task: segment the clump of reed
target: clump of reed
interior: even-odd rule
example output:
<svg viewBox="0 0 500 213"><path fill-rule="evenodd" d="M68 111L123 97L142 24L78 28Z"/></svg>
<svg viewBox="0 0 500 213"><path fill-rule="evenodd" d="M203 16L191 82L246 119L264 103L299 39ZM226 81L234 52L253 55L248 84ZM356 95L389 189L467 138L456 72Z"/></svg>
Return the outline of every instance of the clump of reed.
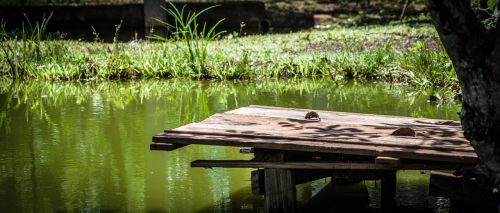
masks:
<svg viewBox="0 0 500 213"><path fill-rule="evenodd" d="M188 59L189 66L196 74L197 78L206 78L210 77L207 66L207 57L208 53L207 48L208 44L220 36L220 35L226 31L216 31L217 26L225 19L220 19L212 26L207 26L206 21L201 27L198 23L198 17L204 13L218 6L212 6L204 9L199 12L187 11L185 5L179 10L173 3L168 2L171 8L163 8L170 16L174 18L174 23L170 23L157 19L158 22L162 23L167 30L172 34L174 39L179 42L174 43L177 49L184 52L184 58ZM149 38L151 38L162 41L170 42L170 38L157 35L154 35Z"/></svg>

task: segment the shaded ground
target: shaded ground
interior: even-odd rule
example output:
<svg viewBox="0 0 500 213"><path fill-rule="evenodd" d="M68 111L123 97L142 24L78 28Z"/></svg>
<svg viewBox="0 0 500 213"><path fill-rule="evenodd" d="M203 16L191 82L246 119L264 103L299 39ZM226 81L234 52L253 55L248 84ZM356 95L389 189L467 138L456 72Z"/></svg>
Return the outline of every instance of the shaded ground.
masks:
<svg viewBox="0 0 500 213"><path fill-rule="evenodd" d="M354 25L377 24L387 23L391 21L399 21L404 7L404 2L394 1L382 1L378 0L372 1L363 0L359 1L276 1L266 3L268 10L278 14L287 12L304 13L314 15L316 25L336 24L349 26ZM420 1L410 1L403 16L405 21L416 22L427 22L431 20L425 14L426 12L424 3Z"/></svg>

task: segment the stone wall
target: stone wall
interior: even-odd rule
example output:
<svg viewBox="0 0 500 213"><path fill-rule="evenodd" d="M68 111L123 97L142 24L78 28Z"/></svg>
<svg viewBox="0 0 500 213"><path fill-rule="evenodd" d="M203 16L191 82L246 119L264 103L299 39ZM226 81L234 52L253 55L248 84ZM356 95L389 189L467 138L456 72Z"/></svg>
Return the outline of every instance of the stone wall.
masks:
<svg viewBox="0 0 500 213"><path fill-rule="evenodd" d="M13 29L21 27L21 23L26 20L24 14L28 16L31 22L41 21L44 14L53 14L48 26L48 32L65 32L69 38L90 40L94 39L93 28L107 41L111 41L115 32L115 25L122 23L120 34L120 40L129 40L136 37L143 38L150 32L164 36L168 34L156 19L172 22L168 17L166 12L159 6L170 7L162 0L144 0L144 4L100 5L86 5L82 6L68 5L36 6L0 6L0 18L7 22L7 27ZM201 15L198 23L202 24L206 22L209 27L221 19L225 19L217 29L229 32L240 30L240 23L245 22L244 31L250 33L265 33L271 30L276 32L313 27L314 23L313 15L288 11L270 13L267 9L263 1L239 1L183 3L179 2L175 3L176 7L181 8L186 4L186 10L199 11L211 6L220 5Z"/></svg>

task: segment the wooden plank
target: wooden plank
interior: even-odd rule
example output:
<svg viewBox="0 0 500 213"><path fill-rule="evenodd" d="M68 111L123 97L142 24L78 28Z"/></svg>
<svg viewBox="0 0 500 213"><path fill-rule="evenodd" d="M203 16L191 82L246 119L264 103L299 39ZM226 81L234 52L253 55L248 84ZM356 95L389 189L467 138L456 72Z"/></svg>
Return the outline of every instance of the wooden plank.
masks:
<svg viewBox="0 0 500 213"><path fill-rule="evenodd" d="M197 160L192 162L191 163L191 167L199 167L212 168L216 167L229 168L272 168L295 169L307 169L330 170L393 170L397 169L412 170L425 170L429 169L450 170L461 168L461 164L423 164L425 163L401 164L398 168L391 165L368 163L358 163L336 162L260 162L244 160Z"/></svg>
<svg viewBox="0 0 500 213"><path fill-rule="evenodd" d="M311 134L307 137L295 136L294 131L288 131L284 129L278 132L279 127L276 127L271 130L258 129L254 128L252 132L259 132L255 134L246 134L248 127L236 130L234 126L230 127L222 127L216 124L205 125L199 124L192 124L173 130L165 130L164 133L166 134L185 133L202 135L231 136L235 136L245 138L254 138L270 140L276 139L293 141L296 140L301 140L317 142L330 143L361 144L360 145L378 145L394 147L415 148L439 150L456 150L474 152L473 149L467 141L463 141L451 139L439 139L435 138L431 139L425 138L415 138L403 136L389 136L389 132L387 135L373 134L369 133L365 135L350 135L334 134L326 135L326 133L320 134L300 133L303 134Z"/></svg>
<svg viewBox="0 0 500 213"><path fill-rule="evenodd" d="M153 141L157 143L161 143L165 142L170 143L193 144L215 145L226 146L251 146L257 148L285 150L298 151L316 152L335 153L357 155L376 156L380 156L421 160L440 161L448 162L467 163L473 164L477 161L477 156L474 152L452 151L426 150L427 149L390 147L363 145L335 143L321 143L321 146L318 146L318 142L304 141L277 140L264 140L256 138L250 138L230 137L228 136L224 137L213 135L200 135L184 133L176 133L174 134L161 134L153 137Z"/></svg>
<svg viewBox="0 0 500 213"><path fill-rule="evenodd" d="M183 144L165 143L154 143L150 144L150 150L168 151L172 151L182 147L187 146L187 144Z"/></svg>
<svg viewBox="0 0 500 213"><path fill-rule="evenodd" d="M164 143L197 144L231 146L241 146L268 149L295 151L318 152L381 157L466 163L476 163L477 156L469 143L464 137L459 125L438 125L438 120L406 118L402 117L319 111L323 120L311 122L302 117L310 110L272 107L250 106L224 113L214 115L200 123L194 123L157 135L153 138L153 142ZM416 137L400 136L394 136L390 134L396 129L401 127L411 127L418 133Z"/></svg>
<svg viewBox="0 0 500 213"><path fill-rule="evenodd" d="M292 213L296 212L296 191L294 175L292 170L288 169L264 169L265 179L265 202L264 211L268 213Z"/></svg>
<svg viewBox="0 0 500 213"><path fill-rule="evenodd" d="M463 133L458 129L443 128L438 125L432 126L414 127L418 133L418 137L398 136L390 135L393 131L399 128L399 126L354 125L355 124L337 122L333 123L323 122L310 122L302 120L292 120L285 118L281 118L257 117L253 116L241 117L240 115L222 114L216 114L200 123L195 123L184 126L168 132L181 132L197 134L205 134L225 136L226 135L237 135L247 138L279 139L298 140L307 140L321 142L340 143L363 144L391 146L400 147L427 148L439 150L447 150L447 149L468 151L472 152L474 151L467 140L463 137Z"/></svg>
<svg viewBox="0 0 500 213"><path fill-rule="evenodd" d="M322 122L334 121L335 122L346 122L371 125L400 125L405 124L414 125L416 124L426 126L437 126L453 128L461 131L460 122L453 122L449 125L438 125L436 124L442 120L435 119L428 119L404 117L400 116L385 115L367 114L363 113L341 112L318 110L314 110L314 111L318 113L321 118ZM297 119L304 119L305 114L313 110L309 109L304 109L288 108L269 106L249 105L251 106L239 108L225 113L229 114L250 115L254 115L270 117L288 118Z"/></svg>
<svg viewBox="0 0 500 213"><path fill-rule="evenodd" d="M377 164L390 165L395 167L399 167L400 163L400 162L399 158L386 157L382 157L380 156L375 158L375 163Z"/></svg>
<svg viewBox="0 0 500 213"><path fill-rule="evenodd" d="M329 138L333 138L343 136L347 136L359 138L361 137L370 138L384 136L389 136L386 138L405 138L414 140L419 139L425 141L430 141L441 140L459 142L468 144L464 137L460 127L456 127L443 125L413 123L402 121L398 124L379 124L357 123L353 121L311 121L303 118L299 119L295 119L284 117L271 117L252 115L244 115L225 113L221 113L213 115L202 122L189 124L176 130L195 130L200 129L227 130L226 133L234 132L233 133L262 135L285 136L299 136L311 138L320 135ZM416 131L418 137L397 137L390 134L401 127L410 127Z"/></svg>

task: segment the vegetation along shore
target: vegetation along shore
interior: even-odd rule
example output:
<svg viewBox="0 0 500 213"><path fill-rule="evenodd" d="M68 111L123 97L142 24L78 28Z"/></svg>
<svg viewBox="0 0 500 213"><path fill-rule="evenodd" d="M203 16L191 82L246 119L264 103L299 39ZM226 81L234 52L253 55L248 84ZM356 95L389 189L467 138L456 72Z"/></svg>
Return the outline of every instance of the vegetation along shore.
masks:
<svg viewBox="0 0 500 213"><path fill-rule="evenodd" d="M458 83L450 60L444 51L432 25L427 24L409 25L401 24L352 27L348 28L336 27L325 30L312 30L283 34L275 34L240 36L236 33L221 36L197 45L201 45L206 49L203 56L189 54L190 50L181 40L147 41L133 39L129 42L103 43L96 32L95 42L88 42L59 39L50 39L50 36L42 36L44 22L25 35L14 35L3 30L1 34L0 50L0 74L3 78L20 79L62 80L116 80L140 78L172 78L183 77L199 79L214 79L218 80L241 79L256 80L270 78L329 78L333 80L350 79L364 79L406 83L418 86L448 88L458 91ZM5 30L5 22L1 27Z"/></svg>

